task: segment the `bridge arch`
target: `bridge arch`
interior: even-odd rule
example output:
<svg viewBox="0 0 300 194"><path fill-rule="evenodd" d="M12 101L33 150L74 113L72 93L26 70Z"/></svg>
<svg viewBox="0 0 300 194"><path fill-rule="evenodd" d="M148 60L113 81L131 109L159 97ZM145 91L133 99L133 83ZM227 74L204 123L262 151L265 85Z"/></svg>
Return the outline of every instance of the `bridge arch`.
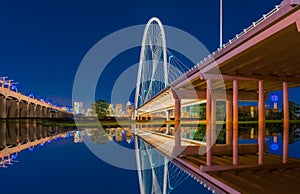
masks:
<svg viewBox="0 0 300 194"><path fill-rule="evenodd" d="M157 17L153 17L147 23L144 31L140 55L138 72L136 89L135 100L135 109L142 105L154 96L154 95L160 91L154 91L153 85L159 86L160 90L164 89L168 84L168 68L167 53L165 33L162 23ZM161 69L163 72L160 76L158 74Z"/></svg>

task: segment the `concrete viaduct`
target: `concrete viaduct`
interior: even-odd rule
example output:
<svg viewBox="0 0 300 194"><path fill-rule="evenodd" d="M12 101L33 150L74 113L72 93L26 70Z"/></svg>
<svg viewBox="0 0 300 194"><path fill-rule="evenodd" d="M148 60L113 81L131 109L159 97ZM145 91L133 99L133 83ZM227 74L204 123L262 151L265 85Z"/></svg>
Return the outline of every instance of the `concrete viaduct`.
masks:
<svg viewBox="0 0 300 194"><path fill-rule="evenodd" d="M4 119L33 118L72 118L72 114L63 109L47 103L43 101L35 99L25 95L18 92L13 91L8 88L4 87L5 83L1 81L0 90L0 119Z"/></svg>

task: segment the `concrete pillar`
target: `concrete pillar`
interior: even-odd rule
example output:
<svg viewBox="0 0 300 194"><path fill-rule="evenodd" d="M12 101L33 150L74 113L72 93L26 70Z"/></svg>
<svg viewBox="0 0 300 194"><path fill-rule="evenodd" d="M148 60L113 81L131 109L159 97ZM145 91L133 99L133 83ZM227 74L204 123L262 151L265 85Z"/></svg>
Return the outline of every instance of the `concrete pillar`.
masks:
<svg viewBox="0 0 300 194"><path fill-rule="evenodd" d="M170 121L170 110L167 110L165 111L166 115L166 121ZM166 130L165 134L169 135L170 133L170 125L168 122L166 125Z"/></svg>
<svg viewBox="0 0 300 194"><path fill-rule="evenodd" d="M179 99L175 99L175 116L174 121L175 137L175 146L181 146L181 131L180 127L181 113L181 100Z"/></svg>
<svg viewBox="0 0 300 194"><path fill-rule="evenodd" d="M29 108L30 108L28 103L27 103L23 101L22 101L19 103L20 105L19 104L20 108L20 112L19 110L20 115L18 115L22 118L28 117L29 115Z"/></svg>
<svg viewBox="0 0 300 194"><path fill-rule="evenodd" d="M6 111L6 100L5 96L0 96L0 118L7 118Z"/></svg>
<svg viewBox="0 0 300 194"><path fill-rule="evenodd" d="M34 117L34 118L38 116L36 116L37 114L36 115L37 111L37 107L34 103L32 109L33 107L32 115L33 113L32 117Z"/></svg>
<svg viewBox="0 0 300 194"><path fill-rule="evenodd" d="M210 123L211 127L211 141L212 145L216 144L216 138L217 140L216 131L217 127L216 126L216 100L212 95L211 100L211 119Z"/></svg>
<svg viewBox="0 0 300 194"><path fill-rule="evenodd" d="M42 116L42 108L39 104L37 107L36 105L36 116L37 118L41 118Z"/></svg>
<svg viewBox="0 0 300 194"><path fill-rule="evenodd" d="M232 110L233 106L232 104L232 100L226 100L226 144L228 145L232 145Z"/></svg>
<svg viewBox="0 0 300 194"><path fill-rule="evenodd" d="M13 99L10 99L7 103L6 110L7 108L7 118L18 118L19 116L19 102Z"/></svg>
<svg viewBox="0 0 300 194"><path fill-rule="evenodd" d="M170 121L170 111L168 110L166 110L166 121Z"/></svg>
<svg viewBox="0 0 300 194"><path fill-rule="evenodd" d="M34 104L30 103L28 105L28 117L33 118L34 117L33 114L33 105Z"/></svg>
<svg viewBox="0 0 300 194"><path fill-rule="evenodd" d="M283 121L284 125L283 130L283 159L282 161L284 164L288 162L288 154L289 136L289 97L288 88L288 84L287 82L283 82Z"/></svg>
<svg viewBox="0 0 300 194"><path fill-rule="evenodd" d="M15 113L15 118L19 118L20 114L20 103L21 102L17 101L15 103L16 108Z"/></svg>
<svg viewBox="0 0 300 194"><path fill-rule="evenodd" d="M45 118L46 118L46 114L47 116L46 111L46 107L43 107L42 105L42 117Z"/></svg>
<svg viewBox="0 0 300 194"><path fill-rule="evenodd" d="M263 80L260 80L258 84L259 92L258 112L258 153L259 151L258 159L258 163L259 165L263 165L264 147L264 138L265 120L265 113L264 94L264 84Z"/></svg>
<svg viewBox="0 0 300 194"><path fill-rule="evenodd" d="M206 99L207 100L206 105L206 164L207 166L211 166L211 128L210 124L211 120L211 80L207 80L207 84Z"/></svg>
<svg viewBox="0 0 300 194"><path fill-rule="evenodd" d="M47 108L46 111L46 117L48 118L52 117L50 115L50 108Z"/></svg>
<svg viewBox="0 0 300 194"><path fill-rule="evenodd" d="M238 82L237 80L233 80L233 165L238 165Z"/></svg>
<svg viewBox="0 0 300 194"><path fill-rule="evenodd" d="M169 135L170 133L170 124L168 122L166 125L166 134Z"/></svg>

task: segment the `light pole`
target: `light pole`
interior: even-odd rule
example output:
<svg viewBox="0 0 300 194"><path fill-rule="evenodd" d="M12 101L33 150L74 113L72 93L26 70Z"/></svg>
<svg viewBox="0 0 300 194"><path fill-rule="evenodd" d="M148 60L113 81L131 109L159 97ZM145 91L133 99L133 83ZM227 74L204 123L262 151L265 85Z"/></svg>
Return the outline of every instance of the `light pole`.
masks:
<svg viewBox="0 0 300 194"><path fill-rule="evenodd" d="M223 21L223 17L222 14L223 16L222 4L222 0L220 0L220 48L224 47L223 46L223 43L222 38L223 40L222 35L222 30L223 32L222 27L223 23L222 25L223 22L222 19Z"/></svg>

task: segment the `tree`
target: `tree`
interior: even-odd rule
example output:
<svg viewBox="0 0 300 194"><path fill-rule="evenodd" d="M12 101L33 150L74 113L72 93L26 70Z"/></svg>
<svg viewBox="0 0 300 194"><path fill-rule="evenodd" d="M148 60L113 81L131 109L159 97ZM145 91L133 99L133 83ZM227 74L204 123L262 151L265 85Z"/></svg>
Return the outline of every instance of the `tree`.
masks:
<svg viewBox="0 0 300 194"><path fill-rule="evenodd" d="M292 101L289 101L289 113L290 119L295 120L293 119L297 119L297 114L296 114L299 110L300 105Z"/></svg>
<svg viewBox="0 0 300 194"><path fill-rule="evenodd" d="M292 101L289 101L289 116L290 120L294 120L298 118L297 112L300 110L300 105ZM283 104L282 107L281 105L282 109L280 113L281 118L283 118Z"/></svg>
<svg viewBox="0 0 300 194"><path fill-rule="evenodd" d="M101 100L97 100L95 103L94 102L92 106L94 106L96 114L97 114L99 119L103 119L106 118L106 117L109 113L109 105L105 100L99 99Z"/></svg>

